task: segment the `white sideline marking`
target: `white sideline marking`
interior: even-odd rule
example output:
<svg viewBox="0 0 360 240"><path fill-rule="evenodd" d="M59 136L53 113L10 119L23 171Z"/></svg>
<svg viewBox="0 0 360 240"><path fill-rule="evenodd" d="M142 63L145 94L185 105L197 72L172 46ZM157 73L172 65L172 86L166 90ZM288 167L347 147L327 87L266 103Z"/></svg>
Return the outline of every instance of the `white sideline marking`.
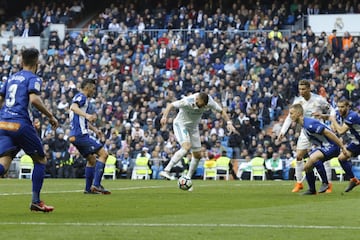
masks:
<svg viewBox="0 0 360 240"><path fill-rule="evenodd" d="M166 188L166 186L145 186L143 187L128 187L113 189L110 190L115 191L120 191L131 190L144 189L161 188ZM68 190L66 191L41 191L42 194L46 193L48 194L65 193L69 193L82 192L85 190ZM26 195L33 194L30 192L26 192L28 193L0 193L0 196L11 196L22 195Z"/></svg>
<svg viewBox="0 0 360 240"><path fill-rule="evenodd" d="M236 228L240 227L245 228L274 228L297 229L323 229L352 230L360 230L360 227L354 226L327 226L305 225L278 225L256 224L203 224L169 223L91 223L71 222L59 223L37 222L0 222L0 225L38 225L61 226L107 226L130 227L221 227Z"/></svg>
<svg viewBox="0 0 360 240"><path fill-rule="evenodd" d="M114 188L116 189L111 188L111 191L122 191L131 190L148 189L167 188L171 188L175 187L173 186L153 185L155 186L146 186L132 187ZM69 190L65 191L41 191L42 194L46 193L47 194L69 193L83 192L83 190ZM29 192L23 192L21 193L17 192L19 193L0 193L0 196L11 196L26 195L30 195L33 193ZM252 187L259 186L268 186L279 185L277 181L277 184L269 183L260 183L255 185L251 185ZM195 186L200 187L213 187L214 185L210 184L198 184ZM233 186L238 187L244 186L248 186L251 184L242 184L238 183L233 185ZM224 186L227 184L218 184L220 185L216 185L217 186ZM286 184L280 184L283 185L288 185Z"/></svg>

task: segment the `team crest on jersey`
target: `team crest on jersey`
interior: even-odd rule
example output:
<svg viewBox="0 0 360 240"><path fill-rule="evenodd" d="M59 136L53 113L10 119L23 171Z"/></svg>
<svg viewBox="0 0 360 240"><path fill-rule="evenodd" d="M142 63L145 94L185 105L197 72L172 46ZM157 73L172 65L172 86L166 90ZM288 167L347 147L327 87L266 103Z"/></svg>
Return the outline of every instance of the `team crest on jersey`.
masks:
<svg viewBox="0 0 360 240"><path fill-rule="evenodd" d="M41 91L41 87L40 82L35 82L34 87L37 91Z"/></svg>
<svg viewBox="0 0 360 240"><path fill-rule="evenodd" d="M79 96L75 98L75 101L80 102L82 98L83 97Z"/></svg>

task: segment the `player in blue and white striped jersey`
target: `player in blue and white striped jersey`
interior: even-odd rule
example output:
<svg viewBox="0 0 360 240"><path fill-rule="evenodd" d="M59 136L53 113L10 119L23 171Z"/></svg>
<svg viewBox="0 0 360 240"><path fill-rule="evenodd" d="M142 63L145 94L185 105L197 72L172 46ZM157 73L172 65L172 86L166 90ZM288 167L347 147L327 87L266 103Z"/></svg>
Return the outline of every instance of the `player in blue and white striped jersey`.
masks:
<svg viewBox="0 0 360 240"><path fill-rule="evenodd" d="M85 174L86 184L84 193L104 194L108 194L112 193L101 186L101 180L103 175L105 164L109 153L107 152L100 141L91 135L89 130L92 130L100 139L102 136L102 132L91 124L97 119L97 115L89 113L89 102L96 90L96 84L94 79L84 79L81 85L81 91L74 96L70 108L70 123L71 132L70 130L69 140L87 160L87 164L85 170ZM98 156L98 159L95 157Z"/></svg>
<svg viewBox="0 0 360 240"><path fill-rule="evenodd" d="M306 173L306 177L308 182L309 188L303 195L309 195L316 194L315 180L315 176L313 170L314 167L319 168L323 168L323 162L327 161L334 157L337 157L340 153L340 148L346 156L346 149L342 142L331 129L326 126L325 124L314 118L304 117L304 112L303 108L301 104L295 104L290 107L289 114L292 121L302 126L302 128L304 135L309 141L312 145L316 146L309 154L309 159L305 164L304 169ZM318 192L325 192L329 186L324 182Z"/></svg>
<svg viewBox="0 0 360 240"><path fill-rule="evenodd" d="M304 79L299 81L298 85L299 97L295 97L293 104L301 104L303 108L305 117L313 117L318 119L323 120L327 119L329 114L332 114L333 109L330 105L326 100L326 99L319 95L311 92L311 86L310 81ZM312 147L311 144L305 136L302 129L297 141L296 152L296 165L295 170L296 182L292 192L299 192L303 187L302 181L303 179L302 175L304 164L304 159ZM280 141L285 135L289 128L291 124L291 119L289 114L285 120L277 140ZM326 163L326 173L328 176L331 172L330 166ZM327 192L331 192L331 183ZM322 180L328 182L328 178Z"/></svg>
<svg viewBox="0 0 360 240"><path fill-rule="evenodd" d="M338 158L341 165L345 172L350 178L350 182L348 186L345 190L345 192L349 192L355 187L360 184L360 181L354 175L352 168L351 157L357 157L360 153L360 115L354 111L351 110L351 106L350 102L346 99L340 99L337 104L338 109L336 117L334 116L328 117L332 124L332 128L339 134L348 137L349 142L346 147L348 151L347 154L341 153Z"/></svg>

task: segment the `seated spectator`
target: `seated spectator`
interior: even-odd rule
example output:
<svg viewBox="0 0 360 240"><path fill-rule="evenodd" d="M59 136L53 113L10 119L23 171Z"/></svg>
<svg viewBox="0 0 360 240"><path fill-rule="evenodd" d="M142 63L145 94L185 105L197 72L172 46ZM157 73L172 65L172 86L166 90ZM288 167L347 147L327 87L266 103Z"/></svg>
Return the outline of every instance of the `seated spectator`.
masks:
<svg viewBox="0 0 360 240"><path fill-rule="evenodd" d="M79 18L81 15L82 11L84 7L84 5L82 1L74 1L72 6L69 8L71 9L69 9L74 16L75 18Z"/></svg>
<svg viewBox="0 0 360 240"><path fill-rule="evenodd" d="M216 161L222 160L223 159L229 161L229 172L232 176L234 179L238 179L238 178L233 168L233 164L231 160L227 155L227 151L223 150L225 151L222 151L221 156L216 159ZM223 174L224 172L224 170L218 170L217 169L218 173Z"/></svg>
<svg viewBox="0 0 360 240"><path fill-rule="evenodd" d="M58 35L58 32L54 30L55 31L51 31L51 35L50 35L48 44L48 48L52 48L50 47L53 46L56 48L54 49L59 49L59 44L60 46L61 41Z"/></svg>
<svg viewBox="0 0 360 240"><path fill-rule="evenodd" d="M61 152L55 152L55 158L54 158L56 169L56 177L59 178L71 178L73 177L72 162L70 158L70 154L69 153L61 154Z"/></svg>
<svg viewBox="0 0 360 240"><path fill-rule="evenodd" d="M76 178L84 178L85 174L85 168L87 161L79 152L75 147L75 149L72 156L73 162L72 166L73 168L73 176Z"/></svg>
<svg viewBox="0 0 360 240"><path fill-rule="evenodd" d="M159 145L157 145L152 152L150 161L152 172L152 179L160 179L160 177L159 173L164 169L163 164L165 160L166 159L162 156L161 155L161 149Z"/></svg>
<svg viewBox="0 0 360 240"><path fill-rule="evenodd" d="M216 58L215 61L215 62L212 66L215 72L217 73L224 70L224 63L221 62L220 58Z"/></svg>
<svg viewBox="0 0 360 240"><path fill-rule="evenodd" d="M269 111L270 109L270 118L273 122L274 120L276 121L281 114L284 107L284 101L282 97L282 95L281 97L275 89L274 91L271 98L270 99L270 106Z"/></svg>
<svg viewBox="0 0 360 240"><path fill-rule="evenodd" d="M214 123L214 125L211 129L210 134L211 135L215 134L216 135L218 139L223 139L223 138L225 135L225 129L221 126L220 121L216 120Z"/></svg>
<svg viewBox="0 0 360 240"><path fill-rule="evenodd" d="M132 158L130 157L129 152L128 150L127 150L122 153L122 150L120 149L116 152L117 164L118 172L117 177L120 178L124 176L128 179L131 179L132 169L133 171L134 162Z"/></svg>
<svg viewBox="0 0 360 240"><path fill-rule="evenodd" d="M243 179L250 180L251 166L251 156L249 155L247 155L244 160L246 161L240 162L240 163L238 167L238 170L236 175L239 180L245 180Z"/></svg>
<svg viewBox="0 0 360 240"><path fill-rule="evenodd" d="M235 62L234 64L234 60L231 56L227 61L224 66L224 70L227 74L231 74L235 72L236 71Z"/></svg>
<svg viewBox="0 0 360 240"><path fill-rule="evenodd" d="M180 64L179 61L174 54L172 54L169 59L168 57L166 60L166 70L172 72L174 69L177 73L178 72L180 68Z"/></svg>
<svg viewBox="0 0 360 240"><path fill-rule="evenodd" d="M144 139L145 135L144 137L144 131L141 127L140 129L140 125L137 121L135 124L134 122L134 127L132 129L131 133L132 139L135 139L135 136L137 136L141 139Z"/></svg>
<svg viewBox="0 0 360 240"><path fill-rule="evenodd" d="M283 163L281 158L280 160L280 157L278 153L274 152L272 155L272 157L265 160L266 175L266 179L270 180L279 179L283 179Z"/></svg>
<svg viewBox="0 0 360 240"><path fill-rule="evenodd" d="M136 156L135 160L135 164L133 165L136 165L136 161L139 160L146 160L147 162L148 168L150 169L152 168L150 158L151 160L151 156L148 152L149 149L147 147L143 147L141 150L141 152L139 152ZM151 175L150 177L152 177Z"/></svg>

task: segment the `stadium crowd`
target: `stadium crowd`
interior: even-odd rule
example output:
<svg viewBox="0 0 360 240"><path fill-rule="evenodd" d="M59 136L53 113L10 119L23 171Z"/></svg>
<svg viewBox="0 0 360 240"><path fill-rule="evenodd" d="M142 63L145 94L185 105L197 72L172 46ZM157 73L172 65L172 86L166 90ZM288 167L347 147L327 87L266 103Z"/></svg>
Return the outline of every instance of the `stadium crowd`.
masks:
<svg viewBox="0 0 360 240"><path fill-rule="evenodd" d="M327 4L320 4L318 0L304 5L295 0L282 3L275 1L270 6L258 1L254 4L227 3L228 7L207 3L200 8L194 1L171 8L160 1L151 9L142 4L128 3L124 1L114 2L91 21L86 29L76 32L68 32L61 41L56 32L52 32L47 49L42 49L38 74L44 79L42 96L47 107L56 113L61 126L55 131L51 130L50 124L37 112L33 110L34 122L43 140L49 162L47 170L50 177L84 177L83 169L86 162L68 141L69 127L69 107L84 78L98 79L97 94L92 103L92 112L98 116L97 125L102 127L104 147L118 159L119 176L130 178L134 160L142 154L148 154L151 159L161 159L161 161L150 161L154 173L160 171L178 147L171 130L172 118L166 127L160 127L160 115L166 104L193 92L204 91L228 109L237 130L240 134L227 134L225 124L220 115L208 112L200 125L204 159L208 158L208 154L220 156L225 150L233 160L266 155L270 160L274 153L282 159L287 159L285 169L294 156L297 133L294 125L281 143L276 140L284 111L297 93L297 82L302 79L311 79L313 91L327 98L331 104L343 96L351 100L355 109L360 109L360 43L358 37L348 34L338 37L335 30L315 35L309 26L285 34L283 27L308 14L360 12L360 5L355 1L331 1ZM13 31L14 36L29 36L40 35L42 29L53 23L69 23L70 19L80 13L86 3L78 1L70 6L57 3L27 6L13 24L1 28ZM9 41L0 48L0 74L2 81L19 70L20 49Z"/></svg>

